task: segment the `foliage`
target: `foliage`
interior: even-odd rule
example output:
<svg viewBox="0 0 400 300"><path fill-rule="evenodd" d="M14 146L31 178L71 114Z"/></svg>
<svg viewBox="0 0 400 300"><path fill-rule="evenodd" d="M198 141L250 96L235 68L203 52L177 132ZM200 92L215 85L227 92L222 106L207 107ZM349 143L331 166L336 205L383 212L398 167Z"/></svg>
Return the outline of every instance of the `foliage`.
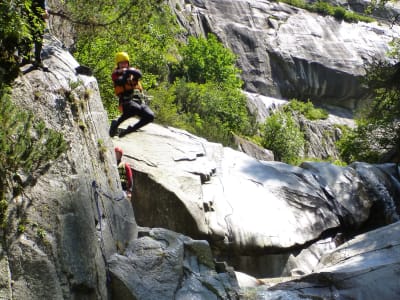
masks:
<svg viewBox="0 0 400 300"><path fill-rule="evenodd" d="M400 128L399 124L400 112L400 90L398 86L398 82L400 74L400 64L392 65L387 62L375 62L368 67L365 79L368 86L372 88L374 93L374 98L365 106L363 110L360 110L356 128L346 133L338 143L338 147L344 160L348 162L356 160L374 163L388 160L390 161L398 159L400 154ZM390 154L391 158L382 158Z"/></svg>
<svg viewBox="0 0 400 300"><path fill-rule="evenodd" d="M242 81L239 76L240 70L235 66L236 56L219 42L214 35L209 34L207 38L200 37L198 38L190 37L188 43L182 47L180 52L182 57L181 63L174 74L183 76L176 79L172 87L178 114L182 115L180 121L184 122L183 128L213 141L229 145L232 139L232 133L243 135L251 135L255 133L256 122L247 109L246 97L241 92Z"/></svg>
<svg viewBox="0 0 400 300"><path fill-rule="evenodd" d="M174 86L175 102L179 111L184 117L187 125L186 129L191 131L196 134L207 138L213 141L229 144L231 140L231 133L233 132L248 135L253 133L255 122L251 118L246 106L246 99L239 89L223 88L219 85L215 83L207 83L203 84L195 83L187 83L183 80L178 80Z"/></svg>
<svg viewBox="0 0 400 300"><path fill-rule="evenodd" d="M341 158L348 163L355 161L377 162L379 156L377 152L372 150L370 146L366 141L368 138L368 133L367 126L363 126L360 122L354 130L350 129L344 132L340 140L336 143L340 153Z"/></svg>
<svg viewBox="0 0 400 300"><path fill-rule="evenodd" d="M46 168L48 162L56 158L66 150L67 145L62 136L62 135L46 128L44 122L34 120L34 116L27 112L20 110L12 104L9 94L5 91L1 99L0 110L0 123L2 130L0 133L0 200L4 200L7 193L11 192L13 196L18 195L25 184L29 184L29 180L31 180L42 171ZM23 182L22 177L28 178Z"/></svg>
<svg viewBox="0 0 400 300"><path fill-rule="evenodd" d="M152 108L156 111L157 121L160 124L167 125L180 128L186 128L189 126L185 124L185 118L183 114L178 112L178 108L175 101L176 97L175 93L175 89L170 87L170 85L166 83L162 83L156 88L151 90L150 93L153 98L151 101Z"/></svg>
<svg viewBox="0 0 400 300"><path fill-rule="evenodd" d="M232 52L221 44L213 34L208 34L207 38L201 38L189 37L187 45L183 47L181 51L183 59L182 60L182 68L187 81L202 84L210 82L219 83L225 87L235 89L241 88L242 82L239 77L240 71L236 66L235 68L236 57Z"/></svg>
<svg viewBox="0 0 400 300"><path fill-rule="evenodd" d="M32 45L37 32L40 32L44 25L43 19L37 16L40 15L40 11L37 12L33 11L31 5L33 0L19 0L11 1L7 0L5 1L0 1L0 89L2 84L9 84L17 75L19 71L19 66L20 60L28 57L31 51Z"/></svg>
<svg viewBox="0 0 400 300"><path fill-rule="evenodd" d="M327 119L328 117L328 113L326 110L319 108L315 108L312 102L308 100L307 102L303 102L296 99L293 99L283 108L287 111L293 110L298 112L305 116L307 119L312 120Z"/></svg>
<svg viewBox="0 0 400 300"><path fill-rule="evenodd" d="M332 16L339 20L343 20L347 22L360 22L358 21L367 22L371 22L375 21L374 18L360 14L347 10L341 6L334 6L329 3L322 0L317 1L309 4L302 0L278 0L279 2L283 2L288 4L294 6L308 10L312 12L315 12L324 16Z"/></svg>
<svg viewBox="0 0 400 300"><path fill-rule="evenodd" d="M173 53L177 53L175 37L179 29L167 6L158 0L139 0L135 1L125 0L118 1L102 0L95 3L80 0L68 2L67 11L75 21L78 34L76 48L73 54L81 63L92 68L98 81L103 103L112 119L119 114L117 101L113 89L111 78L112 69L115 65L114 58L116 53L120 51L126 51L130 56L131 65L140 68L144 74L143 83L145 89L149 89L166 80L168 76L170 64L176 63Z"/></svg>
<svg viewBox="0 0 400 300"><path fill-rule="evenodd" d="M299 162L299 157L304 147L305 142L303 133L302 133L290 112L277 111L269 117L267 119L262 129L263 143L264 147L273 151L276 160L282 161L287 163L296 164Z"/></svg>
<svg viewBox="0 0 400 300"><path fill-rule="evenodd" d="M114 56L117 51L125 51L129 53L132 65L140 68L144 74L143 83L144 87L153 98L150 104L156 115L156 122L186 129L201 136L227 144L231 139L231 133L248 134L254 131L255 121L248 113L245 99L240 90L242 83L239 77L240 71L235 65L236 56L219 42L213 34L205 38L190 37L187 44L176 42L180 29L168 8L159 1L120 1L112 12L108 9L109 0L101 0L92 11L86 10L86 1L75 1L68 4L69 12L80 20L78 40L74 54L79 61L93 68L100 87L103 103L112 119L119 114L110 76L114 62ZM85 10L85 17L79 14L80 10ZM89 22L98 25L88 26ZM125 9L126 14L120 13Z"/></svg>

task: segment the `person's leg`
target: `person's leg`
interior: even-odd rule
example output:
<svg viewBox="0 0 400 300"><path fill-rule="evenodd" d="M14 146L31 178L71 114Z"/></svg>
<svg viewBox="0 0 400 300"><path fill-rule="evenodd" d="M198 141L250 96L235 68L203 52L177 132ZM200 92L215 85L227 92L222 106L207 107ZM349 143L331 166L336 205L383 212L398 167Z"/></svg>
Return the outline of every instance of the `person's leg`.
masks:
<svg viewBox="0 0 400 300"><path fill-rule="evenodd" d="M134 104L135 115L136 115L140 117L140 119L137 123L132 126L128 126L128 128L120 133L119 136L121 137L129 133L136 131L140 128L146 125L154 120L154 114L153 112L147 105L143 104L141 105L135 102L134 101L135 105Z"/></svg>
<svg viewBox="0 0 400 300"><path fill-rule="evenodd" d="M114 137L117 133L119 124L118 125L118 120L115 120L115 119L111 121L110 130L109 128L109 133L110 137Z"/></svg>
<svg viewBox="0 0 400 300"><path fill-rule="evenodd" d="M140 118L140 120L132 127L134 131L135 131L149 123L153 122L154 118L154 114L153 112L147 105L143 104L142 104L138 113L138 115Z"/></svg>
<svg viewBox="0 0 400 300"><path fill-rule="evenodd" d="M118 126L123 122L134 115L134 113L132 109L129 104L130 103L127 103L123 105L123 109L122 110L123 112L118 119L115 120L115 119L111 121L109 132L110 137L114 137L117 133L118 129Z"/></svg>
<svg viewBox="0 0 400 300"><path fill-rule="evenodd" d="M41 53L43 45L42 37L35 37L34 45L34 49L35 53L34 52L35 58L35 63L34 61L35 66L42 66Z"/></svg>

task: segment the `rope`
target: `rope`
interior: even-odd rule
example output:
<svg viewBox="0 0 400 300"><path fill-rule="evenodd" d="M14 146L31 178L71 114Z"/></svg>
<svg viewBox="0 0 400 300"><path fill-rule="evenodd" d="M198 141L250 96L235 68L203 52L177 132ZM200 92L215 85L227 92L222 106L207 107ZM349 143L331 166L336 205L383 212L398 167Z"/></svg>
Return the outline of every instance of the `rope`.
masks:
<svg viewBox="0 0 400 300"><path fill-rule="evenodd" d="M102 218L102 213L100 207L99 200L99 196L102 195L108 199L116 201L120 201L124 199L125 199L125 195L122 195L122 196L118 198L114 198L109 195L102 190L95 180L93 180L91 185L92 191L92 195L93 195L96 206L100 231L100 246L102 255L106 268L106 274L107 282L110 283L111 281L111 277L109 271L109 267L104 248L105 248L103 235ZM110 228L111 230L111 226L109 223ZM106 219L108 219L107 217L106 215Z"/></svg>
<svg viewBox="0 0 400 300"><path fill-rule="evenodd" d="M92 189L94 189L97 193L102 195L108 199L113 201L117 201L117 202L122 200L126 198L125 194L123 194L119 197L113 197L103 191L100 186L99 186L95 180L93 180L92 185Z"/></svg>
<svg viewBox="0 0 400 300"><path fill-rule="evenodd" d="M101 252L106 268L106 273L107 283L111 282L111 278L109 272L109 266L106 257L104 247L103 231L102 226L102 215L99 203L99 195L100 195L97 188L98 186L97 184L94 180L92 183L92 193L94 196L94 198L98 215L98 219L100 230L100 246Z"/></svg>

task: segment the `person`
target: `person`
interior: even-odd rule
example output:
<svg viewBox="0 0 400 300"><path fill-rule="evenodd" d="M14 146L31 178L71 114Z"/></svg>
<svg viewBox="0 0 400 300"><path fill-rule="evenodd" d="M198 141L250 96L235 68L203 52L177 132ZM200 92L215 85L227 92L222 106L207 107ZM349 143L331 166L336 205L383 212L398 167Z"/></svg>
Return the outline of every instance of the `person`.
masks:
<svg viewBox="0 0 400 300"><path fill-rule="evenodd" d="M121 182L122 188L126 193L128 198L130 199L133 188L133 175L132 170L130 166L127 162L122 162L123 150L119 147L115 147L115 153L117 162L117 166Z"/></svg>
<svg viewBox="0 0 400 300"><path fill-rule="evenodd" d="M47 4L45 0L32 0L32 10L35 17L30 17L30 26L32 29L32 34L34 45L34 59L33 66L37 68L44 68L41 57L41 53L43 45L43 36L45 29L46 25L45 21L48 17Z"/></svg>
<svg viewBox="0 0 400 300"><path fill-rule="evenodd" d="M118 52L115 59L117 65L112 74L112 79L114 86L115 93L118 97L119 101L119 108L122 113L120 117L116 120L112 120L109 132L111 138L117 134L119 125L126 120L134 116L139 116L140 120L136 124L128 126L129 127L119 132L119 137L122 137L129 133L137 131L140 128L146 125L154 120L154 113L143 101L144 95L142 86L140 81L142 74L138 69L130 67L129 55L125 52Z"/></svg>

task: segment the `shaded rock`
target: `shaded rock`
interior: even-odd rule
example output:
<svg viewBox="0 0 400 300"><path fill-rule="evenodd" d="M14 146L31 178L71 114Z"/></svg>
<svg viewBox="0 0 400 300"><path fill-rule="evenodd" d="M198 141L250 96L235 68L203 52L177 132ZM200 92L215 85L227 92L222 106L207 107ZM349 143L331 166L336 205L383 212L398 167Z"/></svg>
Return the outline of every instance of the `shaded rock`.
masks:
<svg viewBox="0 0 400 300"><path fill-rule="evenodd" d="M209 245L206 241L196 241L177 233L163 229L148 229L142 228L138 239L132 242L124 255L116 254L110 258L109 263L112 282L113 297L117 299L144 299L148 300L157 299L238 299L238 286L233 270L217 273Z"/></svg>
<svg viewBox="0 0 400 300"><path fill-rule="evenodd" d="M278 284L270 288L258 288L257 299L371 299L396 299L400 292L400 285L397 274L400 270L400 242L399 238L400 222L392 224L356 237L331 252L324 255L313 273L285 283Z"/></svg>
<svg viewBox="0 0 400 300"><path fill-rule="evenodd" d="M274 159L274 155L272 151L263 148L250 141L235 135L233 139L234 139L234 142L237 146L237 150L241 151L245 153L250 156L259 160L269 161L273 161Z"/></svg>
<svg viewBox="0 0 400 300"><path fill-rule="evenodd" d="M250 111L256 118L257 122L264 123L266 118L274 111L278 109L281 106L288 103L288 101L271 97L267 97L259 94L254 93L244 92L248 100L248 106Z"/></svg>
<svg viewBox="0 0 400 300"><path fill-rule="evenodd" d="M335 210L340 217L343 226L350 228L358 228L365 222L369 220L375 223L375 227L389 224L398 221L399 216L398 212L399 208L399 180L396 173L396 168L394 164L373 165L365 163L354 163L347 167L339 167L325 163L303 163L300 167L313 171L319 178L321 184L326 192L332 199Z"/></svg>

